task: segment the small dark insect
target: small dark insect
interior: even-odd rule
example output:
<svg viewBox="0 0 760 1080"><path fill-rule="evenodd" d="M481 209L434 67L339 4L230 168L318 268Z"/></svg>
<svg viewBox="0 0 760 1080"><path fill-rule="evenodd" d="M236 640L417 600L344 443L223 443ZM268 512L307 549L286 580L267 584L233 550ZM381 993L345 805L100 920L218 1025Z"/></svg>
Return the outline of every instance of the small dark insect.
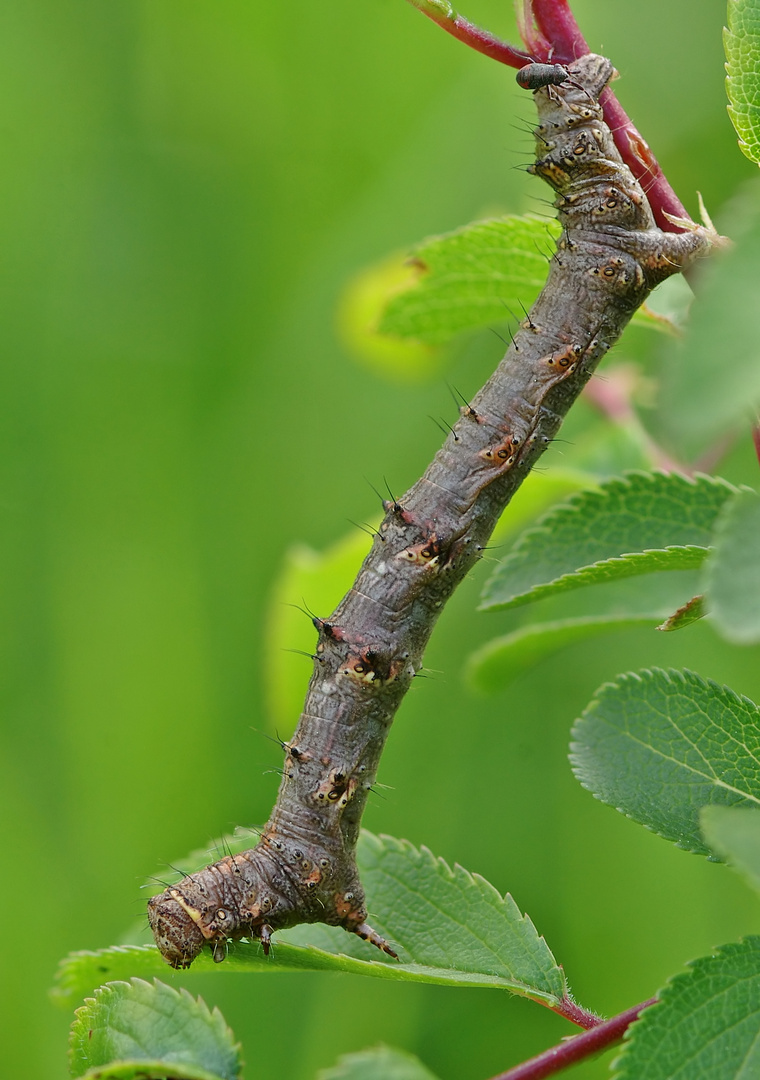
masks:
<svg viewBox="0 0 760 1080"><path fill-rule="evenodd" d="M516 74L516 81L523 89L534 90L551 85L555 86L564 82L570 77L566 68L559 64L530 63L519 69Z"/></svg>

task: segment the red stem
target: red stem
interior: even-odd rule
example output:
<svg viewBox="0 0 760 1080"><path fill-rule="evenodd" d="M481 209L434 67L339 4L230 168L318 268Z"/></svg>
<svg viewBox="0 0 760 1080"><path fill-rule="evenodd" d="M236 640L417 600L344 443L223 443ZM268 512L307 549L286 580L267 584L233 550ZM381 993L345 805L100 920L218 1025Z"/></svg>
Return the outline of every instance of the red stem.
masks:
<svg viewBox="0 0 760 1080"><path fill-rule="evenodd" d="M667 180L656 158L609 87L602 95L600 99L604 112L605 121L610 128L616 145L623 159L645 191L657 224L664 232L679 232L683 231L664 215L668 214L678 218L691 219L689 215Z"/></svg>
<svg viewBox="0 0 760 1080"><path fill-rule="evenodd" d="M626 1030L638 1017L644 1009L654 1004L656 999L652 998L606 1021L600 1022L594 1027L564 1041L558 1045L515 1067L492 1078L492 1080L541 1080L604 1050L610 1048L621 1040Z"/></svg>
<svg viewBox="0 0 760 1080"><path fill-rule="evenodd" d="M551 54L539 59L568 64L591 51L590 50L566 0L531 0L533 15L536 24L544 39L551 44Z"/></svg>
<svg viewBox="0 0 760 1080"><path fill-rule="evenodd" d="M664 214L669 214L675 217L688 218L687 212L666 179L656 159L645 141L629 118L612 91L608 88L600 99L604 112L605 121L611 130L616 145L622 157L646 192L658 226L665 232L681 231ZM568 64L590 51L567 0L529 0L534 18L541 35L551 46L551 53L538 58Z"/></svg>
<svg viewBox="0 0 760 1080"><path fill-rule="evenodd" d="M551 61L569 64L590 51L567 0L525 0L520 30L530 55L471 23L453 9L447 0L410 0L411 3L454 37L478 51L511 67L520 68L532 60L543 62ZM682 232L666 215L687 219L689 215L668 182L648 145L629 118L609 87L600 98L606 124L611 128L615 143L622 157L646 192L657 224L665 232Z"/></svg>
<svg viewBox="0 0 760 1080"><path fill-rule="evenodd" d="M760 462L760 419L752 426L752 438L759 464Z"/></svg>
<svg viewBox="0 0 760 1080"><path fill-rule="evenodd" d="M587 1029L593 1028L603 1022L603 1018L585 1009L579 1005L567 994L558 1006L551 1006L552 1010L559 1015L580 1027Z"/></svg>
<svg viewBox="0 0 760 1080"><path fill-rule="evenodd" d="M456 12L446 0L408 0L414 6L448 33L477 51L511 67L519 68L531 62L531 56L500 39L486 30L475 25Z"/></svg>

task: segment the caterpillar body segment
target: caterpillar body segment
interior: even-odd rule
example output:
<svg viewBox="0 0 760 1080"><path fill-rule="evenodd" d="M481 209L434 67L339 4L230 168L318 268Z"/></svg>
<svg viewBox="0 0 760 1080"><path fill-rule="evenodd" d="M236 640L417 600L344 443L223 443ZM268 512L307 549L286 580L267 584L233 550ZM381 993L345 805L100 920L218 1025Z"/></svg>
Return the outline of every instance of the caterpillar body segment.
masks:
<svg viewBox="0 0 760 1080"><path fill-rule="evenodd" d="M328 619L313 619L319 636L307 698L294 735L283 745L285 768L276 804L258 845L187 876L149 901L149 919L161 955L174 967L186 967L208 946L217 962L224 960L229 943L246 936L268 951L273 933L300 923L322 922L342 927L393 957L396 951L368 925L365 899L354 857L360 822L394 715L420 668L428 638L449 596L479 558L503 509L559 429L561 421L600 361L654 286L709 252L714 237L706 228L667 234L657 228L644 192L619 156L597 100L614 72L609 60L589 53L570 66L530 64L517 73L520 85L532 91L539 115L534 172L554 188L562 232L544 288L494 374L472 400L466 399L459 419L422 478L399 499L385 500L386 514L352 588Z"/></svg>

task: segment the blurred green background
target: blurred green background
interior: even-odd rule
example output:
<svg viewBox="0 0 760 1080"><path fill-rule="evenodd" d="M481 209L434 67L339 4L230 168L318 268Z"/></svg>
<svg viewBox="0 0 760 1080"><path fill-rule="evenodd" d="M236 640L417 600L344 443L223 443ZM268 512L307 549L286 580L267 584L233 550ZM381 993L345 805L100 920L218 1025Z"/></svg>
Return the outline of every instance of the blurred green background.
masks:
<svg viewBox="0 0 760 1080"><path fill-rule="evenodd" d="M280 751L252 728L268 730L264 661L270 591L291 543L325 548L378 509L365 477L401 492L420 473L442 438L426 414L453 414L444 378L470 393L500 358L501 344L487 333L455 351L439 378L408 384L381 376L346 354L335 328L336 304L351 276L388 252L492 212L542 210L542 186L511 166L530 161L530 98L516 89L511 71L460 46L401 0L331 0L327 3L187 0L9 0L0 15L0 103L3 338L0 471L3 561L0 805L5 826L1 1075L50 1080L65 1077L67 1017L46 999L58 958L69 950L114 944L145 907L139 883L156 868L238 825L265 821L276 791ZM670 637L636 631L555 656L496 699L475 699L461 683L461 668L468 651L509 624L475 612L478 582L467 582L440 623L426 661L437 674L415 686L393 730L379 778L391 788L367 810L366 825L423 844L510 890L547 938L583 1004L609 1014L648 996L684 962L760 926L758 905L731 872L676 850L593 800L572 778L566 761L568 728L600 682L627 668L656 663L688 666L760 700L757 649L729 649L704 625ZM344 975L176 976L166 976L220 1006L244 1045L248 1078L308 1080L342 1053L383 1041L414 1051L444 1080L484 1078L570 1034L569 1025L537 1006L492 992L391 984ZM720 0L577 0L574 6L592 47L610 55L623 76L618 92L691 211L699 188L714 215L755 170L738 152L724 106ZM466 14L505 36L515 36L508 0L469 0ZM731 480L757 482L747 438L718 469ZM618 353L646 351L647 331L633 331ZM581 1065L575 1077L601 1077L606 1061ZM568 438L596 420L580 406Z"/></svg>

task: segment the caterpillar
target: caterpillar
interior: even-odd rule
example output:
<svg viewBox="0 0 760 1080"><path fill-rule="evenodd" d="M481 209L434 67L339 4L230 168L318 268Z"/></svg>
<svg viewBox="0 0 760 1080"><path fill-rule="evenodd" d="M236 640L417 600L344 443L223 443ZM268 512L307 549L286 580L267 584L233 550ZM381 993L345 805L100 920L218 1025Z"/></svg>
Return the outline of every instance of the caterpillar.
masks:
<svg viewBox="0 0 760 1080"><path fill-rule="evenodd" d="M386 514L353 586L328 619L313 619L319 637L305 706L292 739L283 744L285 763L276 805L256 847L220 861L179 881L148 901L149 921L162 956L175 968L186 968L207 945L217 962L224 959L228 942L245 937L259 942L267 954L273 933L300 923L320 922L340 926L395 958L397 952L366 921L365 898L354 858L361 818L394 714L421 666L424 648L445 602L479 557L501 512L555 434L568 409L651 288L710 251L711 233L699 226L676 235L657 229L645 194L617 152L597 99L614 72L609 60L589 53L573 64L572 78L560 78L560 65L531 65L521 84L533 91L538 110L537 159L530 170L553 186L562 232L545 287L491 378L461 414L424 476L400 499L385 503Z"/></svg>

